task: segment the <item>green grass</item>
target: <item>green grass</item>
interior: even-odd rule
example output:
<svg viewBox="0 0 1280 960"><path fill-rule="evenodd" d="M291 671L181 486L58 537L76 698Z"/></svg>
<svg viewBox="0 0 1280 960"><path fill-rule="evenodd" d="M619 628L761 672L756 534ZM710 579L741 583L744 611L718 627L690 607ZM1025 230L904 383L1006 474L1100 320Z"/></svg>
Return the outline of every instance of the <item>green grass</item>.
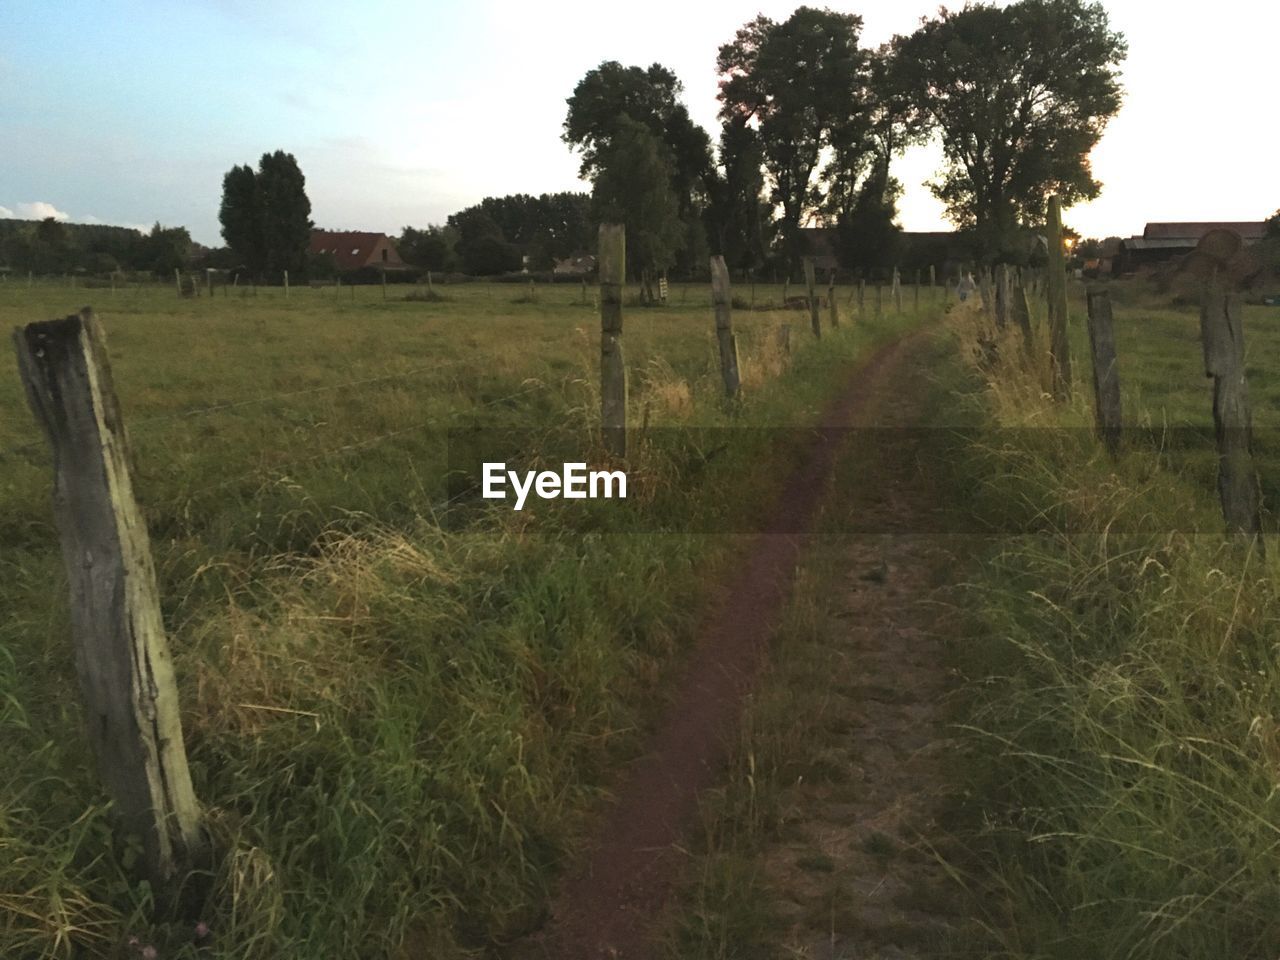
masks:
<svg viewBox="0 0 1280 960"><path fill-rule="evenodd" d="M11 325L63 315L90 301L101 314L137 466L137 491L151 530L164 614L175 658L193 778L217 846L204 957L469 957L537 925L551 884L615 767L634 747L666 674L688 643L704 588L740 539L679 533L758 512L789 465L766 431L740 431L731 449L697 473L657 442L634 463L650 533L610 536L603 508L577 513L565 504L470 512L460 527L439 526L448 426L515 428L538 451L591 448L597 414L598 317L574 285L541 291L533 304L517 286L440 287L447 301L383 301L379 288L310 290L182 301L165 286L116 292L0 285L0 319ZM6 354L0 368L0 608L0 956L15 957L121 956L131 934L171 957L194 956L189 928L149 924L150 892L129 871L135 852L110 838L110 814L83 739L68 637L65 583L48 505L50 468ZM626 312L633 422L654 426L783 426L808 424L860 355L916 318L869 319L813 342L802 313L736 311L747 397L737 406L722 401L706 288L675 289L670 307ZM776 328L792 323L793 356L778 354Z"/></svg>
<svg viewBox="0 0 1280 960"><path fill-rule="evenodd" d="M1072 403L1054 407L1034 379L1012 364L984 374L989 386L974 396L996 427L1067 427L1025 444L1026 431L969 451L959 468L975 497L975 510L998 518L1015 502L1042 519L1035 534L1004 537L974 577L964 606L970 623L957 665L971 680L966 773L973 797L967 830L976 855L958 867L980 893L994 941L988 955L1024 958L1272 958L1280 941L1280 897L1274 880L1280 867L1280 773L1277 560L1274 544L1265 560L1241 544L1225 544L1214 485L1212 452L1131 450L1112 464L1096 444L1078 442L1092 420L1086 379ZM1209 415L1208 385L1202 380L1194 311L1161 307L1142 287L1118 287L1117 341L1129 423L1205 424ZM1263 360L1275 347L1274 313L1260 308L1245 311L1251 376L1259 425L1272 421L1277 369ZM1268 454L1259 459L1266 489L1275 490L1278 465ZM1078 324L1076 358L1085 357Z"/></svg>

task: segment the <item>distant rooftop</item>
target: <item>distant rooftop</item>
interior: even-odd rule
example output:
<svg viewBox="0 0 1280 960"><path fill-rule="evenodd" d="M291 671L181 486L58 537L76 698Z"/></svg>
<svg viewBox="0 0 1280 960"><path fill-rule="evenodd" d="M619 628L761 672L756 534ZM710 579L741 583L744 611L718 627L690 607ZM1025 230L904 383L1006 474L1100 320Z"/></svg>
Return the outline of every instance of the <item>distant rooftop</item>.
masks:
<svg viewBox="0 0 1280 960"><path fill-rule="evenodd" d="M1256 222L1153 222L1147 223L1142 236L1147 240L1188 240L1196 242L1209 231L1221 229L1235 232L1245 241L1261 240L1265 236L1266 222Z"/></svg>

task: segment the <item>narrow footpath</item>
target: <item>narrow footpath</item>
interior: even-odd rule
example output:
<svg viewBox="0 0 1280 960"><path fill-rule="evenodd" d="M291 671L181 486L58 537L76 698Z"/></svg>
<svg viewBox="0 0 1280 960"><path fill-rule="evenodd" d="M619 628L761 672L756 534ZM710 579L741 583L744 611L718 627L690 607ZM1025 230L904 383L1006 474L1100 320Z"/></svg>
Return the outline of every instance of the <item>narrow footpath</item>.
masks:
<svg viewBox="0 0 1280 960"><path fill-rule="evenodd" d="M927 835L947 792L939 758L948 750L939 702L948 688L932 597L945 586L948 557L927 521L939 510L927 476L914 468L914 444L927 441L913 434L908 442L873 440L874 478L840 474L836 495L857 500L858 531L843 538L845 582L823 614L842 624L831 653L833 686L844 700L831 708L847 715L843 762L849 771L838 785L799 782L786 796L793 824L786 841L769 847L761 865L789 923L787 939L795 957L923 957L913 950L939 942L951 927L942 869L917 837ZM880 348L852 374L849 386L826 410L810 458L799 466L778 500L775 529L795 532L756 536L731 582L722 590L669 704L642 755L624 771L594 843L564 881L544 930L510 948L510 960L655 960L661 928L689 860L684 844L701 792L715 785L722 772L726 742L767 657L768 642L790 597L795 571L839 463L856 458L860 435L845 428L916 426L925 406L928 353L937 346L936 332L917 331ZM838 921L825 906L836 878L851 892ZM817 876L795 865L817 848L831 867Z"/></svg>

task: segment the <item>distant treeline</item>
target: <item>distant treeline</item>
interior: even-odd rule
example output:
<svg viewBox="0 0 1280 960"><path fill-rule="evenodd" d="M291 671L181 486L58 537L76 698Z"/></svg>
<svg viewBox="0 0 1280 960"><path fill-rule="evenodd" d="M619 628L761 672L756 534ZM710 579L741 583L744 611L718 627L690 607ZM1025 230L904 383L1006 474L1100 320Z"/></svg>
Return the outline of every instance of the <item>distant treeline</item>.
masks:
<svg viewBox="0 0 1280 960"><path fill-rule="evenodd" d="M65 223L51 218L37 221L0 218L0 263L19 273L49 274L70 273L105 274L120 271L171 274L174 269L187 267L196 249L185 227L162 227L158 222L148 234L132 228L106 225Z"/></svg>

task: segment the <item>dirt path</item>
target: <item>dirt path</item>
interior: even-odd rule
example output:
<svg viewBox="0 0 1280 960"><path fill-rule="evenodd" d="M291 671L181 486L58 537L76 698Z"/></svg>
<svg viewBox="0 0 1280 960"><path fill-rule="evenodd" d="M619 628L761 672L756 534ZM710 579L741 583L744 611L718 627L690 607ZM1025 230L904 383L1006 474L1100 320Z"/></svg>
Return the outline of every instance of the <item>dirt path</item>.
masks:
<svg viewBox="0 0 1280 960"><path fill-rule="evenodd" d="M781 956L818 960L903 960L948 955L966 943L965 907L939 855L951 857L947 820L960 802L948 764L955 755L945 698L953 688L945 647L953 631L951 590L971 538L947 535L947 501L953 498L939 478L941 432L915 429L946 412L928 410L930 366L925 348L900 358L897 387L867 398L854 421L883 428L903 428L860 458L855 448L839 475L840 509L828 522L874 533L850 533L833 548L837 578L821 610L824 674L804 690L843 733L821 745L822 765L840 775L799 781L782 790L782 825L759 859L764 882L785 925Z"/></svg>
<svg viewBox="0 0 1280 960"><path fill-rule="evenodd" d="M713 609L665 715L640 758L631 764L615 787L616 803L603 819L595 845L563 885L545 930L511 949L510 958L562 960L644 960L652 956L653 926L671 897L686 858L678 844L695 811L699 792L715 783L723 757L723 739L739 718L742 701L760 666L769 637L788 598L804 537L792 533L760 535L744 552L745 563ZM908 358L928 339L918 332L881 348L852 375L850 386L824 413L821 425L838 428L873 422L903 394L899 377ZM837 455L837 446L819 434L811 458L797 469L778 500L776 530L807 531L817 513ZM890 558L890 569L910 566L901 555ZM900 735L882 726L883 736L900 741ZM871 755L869 744L860 742L859 751ZM912 725L908 710L902 718L904 727ZM899 748L886 748L885 763Z"/></svg>

